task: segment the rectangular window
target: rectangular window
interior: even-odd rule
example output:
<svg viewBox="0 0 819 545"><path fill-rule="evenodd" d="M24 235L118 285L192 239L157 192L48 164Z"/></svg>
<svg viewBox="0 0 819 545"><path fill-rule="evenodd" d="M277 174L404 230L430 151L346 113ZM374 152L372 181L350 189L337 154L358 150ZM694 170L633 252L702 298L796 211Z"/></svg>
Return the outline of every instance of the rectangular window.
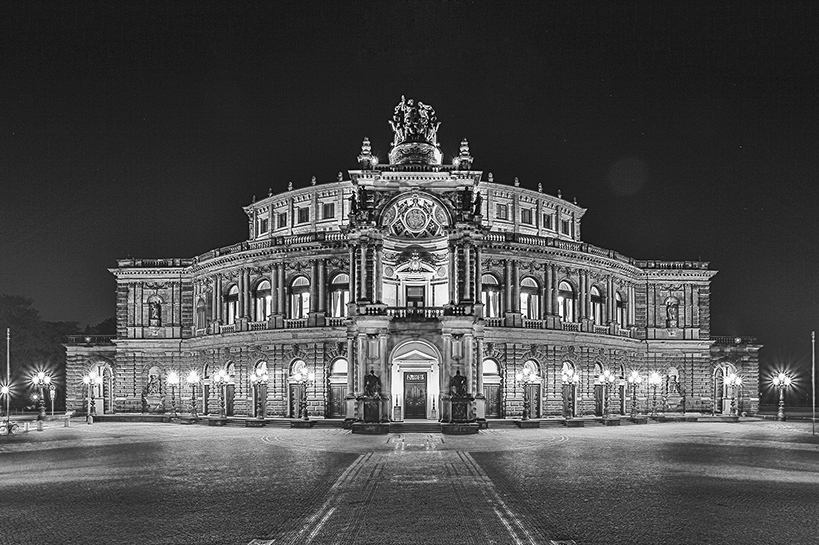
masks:
<svg viewBox="0 0 819 545"><path fill-rule="evenodd" d="M546 229L552 230L554 229L553 224L553 216L550 214L544 214L543 219L543 228Z"/></svg>
<svg viewBox="0 0 819 545"><path fill-rule="evenodd" d="M259 218L258 223L258 234L262 234L267 233L268 229L268 219L266 218Z"/></svg>
<svg viewBox="0 0 819 545"><path fill-rule="evenodd" d="M323 219L332 219L334 216L334 203L325 203L323 206Z"/></svg>
<svg viewBox="0 0 819 545"><path fill-rule="evenodd" d="M521 208L521 223L530 225L533 223L532 218L532 210L527 208L523 208L522 210Z"/></svg>
<svg viewBox="0 0 819 545"><path fill-rule="evenodd" d="M287 226L287 212L283 212L278 214L278 228L283 228Z"/></svg>
<svg viewBox="0 0 819 545"><path fill-rule="evenodd" d="M298 223L305 223L309 222L309 208L305 207L298 209Z"/></svg>
<svg viewBox="0 0 819 545"><path fill-rule="evenodd" d="M496 211L496 215L498 219L507 220L508 220L508 206L505 204L497 204Z"/></svg>
<svg viewBox="0 0 819 545"><path fill-rule="evenodd" d="M570 221L568 220L562 220L561 223L561 232L564 234L569 235L570 233Z"/></svg>

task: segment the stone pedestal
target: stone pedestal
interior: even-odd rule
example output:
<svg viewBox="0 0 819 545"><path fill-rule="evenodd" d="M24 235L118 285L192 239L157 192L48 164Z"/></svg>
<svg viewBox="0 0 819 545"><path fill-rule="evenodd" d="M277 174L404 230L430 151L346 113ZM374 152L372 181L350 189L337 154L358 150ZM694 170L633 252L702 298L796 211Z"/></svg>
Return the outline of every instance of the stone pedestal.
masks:
<svg viewBox="0 0 819 545"><path fill-rule="evenodd" d="M515 420L516 425L522 429L540 428L540 419L530 419L528 420Z"/></svg>
<svg viewBox="0 0 819 545"><path fill-rule="evenodd" d="M227 423L227 419L225 418L215 417L217 418L209 418L208 421L208 425L211 426L223 426Z"/></svg>
<svg viewBox="0 0 819 545"><path fill-rule="evenodd" d="M618 418L604 418L602 423L606 426L619 426L620 424L620 419Z"/></svg>
<svg viewBox="0 0 819 545"><path fill-rule="evenodd" d="M470 418L469 410L471 405L472 399L471 397L451 397L450 400L449 423L465 423L469 422Z"/></svg>
<svg viewBox="0 0 819 545"><path fill-rule="evenodd" d="M245 422L245 427L263 427L266 425L266 421L263 419L247 419Z"/></svg>
<svg viewBox="0 0 819 545"><path fill-rule="evenodd" d="M381 399L378 397L364 397L363 400L363 421L366 423L377 423L381 421Z"/></svg>
<svg viewBox="0 0 819 545"><path fill-rule="evenodd" d="M583 420L573 419L567 419L566 422L566 426L569 427L584 427L585 423Z"/></svg>
<svg viewBox="0 0 819 545"><path fill-rule="evenodd" d="M363 422L357 422L352 424L352 433L357 434L389 434L389 423L381 423L375 422L371 423Z"/></svg>
<svg viewBox="0 0 819 545"><path fill-rule="evenodd" d="M290 420L290 428L312 428L315 424L316 420Z"/></svg>

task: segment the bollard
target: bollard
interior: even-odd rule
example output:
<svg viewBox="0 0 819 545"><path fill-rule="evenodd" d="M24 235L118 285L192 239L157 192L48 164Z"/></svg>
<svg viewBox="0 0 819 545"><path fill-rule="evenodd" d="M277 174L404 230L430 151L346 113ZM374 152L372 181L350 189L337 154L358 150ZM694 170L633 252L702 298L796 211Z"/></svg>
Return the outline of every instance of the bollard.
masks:
<svg viewBox="0 0 819 545"><path fill-rule="evenodd" d="M29 432L30 430L30 422L26 421L24 424L24 432Z"/></svg>
<svg viewBox="0 0 819 545"><path fill-rule="evenodd" d="M37 431L43 432L43 421L39 420L37 422Z"/></svg>
<svg viewBox="0 0 819 545"><path fill-rule="evenodd" d="M70 416L67 416L64 421L64 427L68 428L69 426L70 428Z"/></svg>

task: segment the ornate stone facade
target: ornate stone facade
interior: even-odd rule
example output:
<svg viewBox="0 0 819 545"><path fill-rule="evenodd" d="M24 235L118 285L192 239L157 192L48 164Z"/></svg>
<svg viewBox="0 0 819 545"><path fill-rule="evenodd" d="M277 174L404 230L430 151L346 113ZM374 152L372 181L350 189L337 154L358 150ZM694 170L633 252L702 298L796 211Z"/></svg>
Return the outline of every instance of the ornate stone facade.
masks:
<svg viewBox="0 0 819 545"><path fill-rule="evenodd" d="M335 180L268 196L247 206L249 239L187 259L121 259L111 271L117 278L117 336L110 340L75 338L68 345L68 407L83 411L86 407L83 377L91 369L103 376L102 384L91 386L97 412L189 411L194 399L198 413L297 418L304 402L312 418L476 420L522 416L525 401L532 417L625 414L650 411L756 412L758 404L758 346L754 340L710 337L710 279L716 272L703 262L639 260L581 241L581 222L586 210L557 196L497 182L474 169L467 140L451 165L442 165L435 112L427 105L402 98L390 123L395 133L388 164L380 165L365 138L358 160L360 166ZM465 377L466 414L453 415L451 382L453 376ZM365 396L364 385L367 374L379 379L379 396ZM725 378L734 373L744 378L743 388L728 385ZM191 385L183 381L192 369L202 381ZM178 387L167 382L172 370L183 377ZM636 371L643 381L633 389L627 379ZM227 385L216 385L217 370L226 371ZM656 384L649 386L648 377L656 373Z"/></svg>

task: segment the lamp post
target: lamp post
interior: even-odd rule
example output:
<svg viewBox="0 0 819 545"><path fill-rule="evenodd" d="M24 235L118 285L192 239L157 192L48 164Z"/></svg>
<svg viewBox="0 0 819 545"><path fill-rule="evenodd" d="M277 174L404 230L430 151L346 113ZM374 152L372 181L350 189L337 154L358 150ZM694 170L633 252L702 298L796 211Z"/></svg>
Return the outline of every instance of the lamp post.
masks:
<svg viewBox="0 0 819 545"><path fill-rule="evenodd" d="M179 385L180 381L179 374L175 371L171 371L167 377L167 381L170 385L172 398L172 417L176 417L177 415L175 399L175 388Z"/></svg>
<svg viewBox="0 0 819 545"><path fill-rule="evenodd" d="M528 387L532 382L532 374L531 369L524 367L523 371L516 374L516 380L517 384L521 385L523 389L523 408L522 421L528 421L530 417L530 403Z"/></svg>
<svg viewBox="0 0 819 545"><path fill-rule="evenodd" d="M304 370L300 370L295 374L294 378L296 382L302 385L302 396L300 402L300 413L303 413L302 420L310 420L309 417L307 407L307 387L315 383L315 372L305 372Z"/></svg>
<svg viewBox="0 0 819 545"><path fill-rule="evenodd" d="M267 383L268 379L268 375L264 369L259 368L252 374L250 378L256 397L256 418L264 419L264 406L262 396L262 385Z"/></svg>
<svg viewBox="0 0 819 545"><path fill-rule="evenodd" d="M657 411L656 409L657 405L657 388L661 382L661 376L656 372L652 372L649 377L648 381L653 389L653 397L652 416L657 416Z"/></svg>
<svg viewBox="0 0 819 545"><path fill-rule="evenodd" d="M580 380L580 373L572 369L563 371L561 377L563 385L569 387L568 412L567 410L566 418L572 418L574 415L575 393L576 387Z"/></svg>
<svg viewBox="0 0 819 545"><path fill-rule="evenodd" d="M16 424L13 425L10 421L10 389L8 385L3 385L0 389L0 396L5 396L6 400L6 419L2 426L0 429L0 435L11 434L15 432L16 428Z"/></svg>
<svg viewBox="0 0 819 545"><path fill-rule="evenodd" d="M742 378L732 372L726 379L726 385L731 388L731 398L730 415L733 416L738 415L737 407L736 402L736 387L742 384Z"/></svg>
<svg viewBox="0 0 819 545"><path fill-rule="evenodd" d="M217 384L219 388L220 410L220 418L226 418L225 395L225 388L227 383L229 379L229 376L225 369L221 369L215 373L213 380Z"/></svg>
<svg viewBox="0 0 819 545"><path fill-rule="evenodd" d="M632 391L632 396L631 417L635 419L637 412L637 391L640 384L642 383L643 379L639 372L636 370L632 370L631 374L627 378L628 383L630 384Z"/></svg>
<svg viewBox="0 0 819 545"><path fill-rule="evenodd" d="M777 420L782 421L786 420L784 409L785 405L784 396L785 389L791 385L792 381L791 377L780 371L773 379L774 388L778 388L780 393L779 400Z"/></svg>
<svg viewBox="0 0 819 545"><path fill-rule="evenodd" d="M610 415L610 389L613 385L617 378L610 370L607 369L603 372L602 377L604 388L604 401L603 418L608 419Z"/></svg>
<svg viewBox="0 0 819 545"><path fill-rule="evenodd" d="M38 406L38 415L37 420L44 420L46 416L46 411L44 399L44 388L49 386L51 382L51 377L44 372L42 370L32 377L32 384L39 389L39 394L37 408Z"/></svg>
<svg viewBox="0 0 819 545"><path fill-rule="evenodd" d="M56 387L52 382L49 386L49 394L51 405L51 415L53 418L54 414L54 407L56 392Z"/></svg>
<svg viewBox="0 0 819 545"><path fill-rule="evenodd" d="M197 411L196 400L195 395L197 386L200 381L200 377L196 371L190 371L185 381L190 385L191 389L191 418L195 421L198 417Z"/></svg>

